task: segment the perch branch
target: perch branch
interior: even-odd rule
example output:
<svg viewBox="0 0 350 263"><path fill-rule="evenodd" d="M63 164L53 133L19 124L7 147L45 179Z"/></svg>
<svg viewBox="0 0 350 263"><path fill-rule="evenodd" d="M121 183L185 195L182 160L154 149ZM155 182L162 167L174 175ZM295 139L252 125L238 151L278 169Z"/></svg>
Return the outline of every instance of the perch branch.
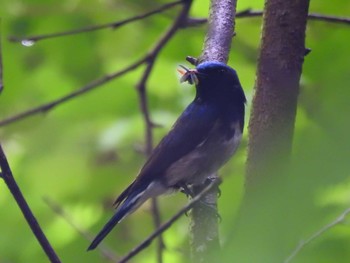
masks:
<svg viewBox="0 0 350 263"><path fill-rule="evenodd" d="M191 253L192 261L200 263L205 262L212 262L209 256L212 252L217 251L220 247L218 225L217 198L219 190L217 186L202 196L202 201L194 205L191 214L191 223L190 227L191 233ZM227 63L233 36L234 34L234 20L236 12L236 0L211 0L208 30L205 39L201 57L199 58L199 62L208 61L217 61ZM194 194L201 193L205 185L192 187ZM218 180L217 173L210 176ZM205 204L209 204L213 209L208 209Z"/></svg>
<svg viewBox="0 0 350 263"><path fill-rule="evenodd" d="M173 217L163 224L147 238L131 251L123 258L118 262L120 263L124 263L126 262L139 253L151 244L151 243L154 239L165 231L177 220L184 214L187 212L210 191L219 183L219 180L214 180L208 185L186 205L176 213Z"/></svg>

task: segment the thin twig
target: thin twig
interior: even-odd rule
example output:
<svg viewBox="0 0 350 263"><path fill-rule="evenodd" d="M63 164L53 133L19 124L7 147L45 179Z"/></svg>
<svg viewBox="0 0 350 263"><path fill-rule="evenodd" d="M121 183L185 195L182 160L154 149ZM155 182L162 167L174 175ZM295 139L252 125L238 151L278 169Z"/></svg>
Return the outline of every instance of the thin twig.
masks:
<svg viewBox="0 0 350 263"><path fill-rule="evenodd" d="M183 2L183 0L178 0L180 1L175 1L164 5L160 7L149 12L119 21L105 24L76 29L74 30L56 33L47 34L31 36L27 37L18 37L14 36L7 38L13 42L21 42L28 41L37 42L41 40L48 39L65 36L77 34L94 31L104 29L110 28L112 29L116 29L129 23L144 19L153 15L160 13L177 5Z"/></svg>
<svg viewBox="0 0 350 263"><path fill-rule="evenodd" d="M139 94L140 108L143 115L144 120L145 124L145 139L146 143L145 152L148 157L151 153L153 148L153 128L154 126L150 116L148 105L146 92L146 88L147 82L152 71L153 67L158 55L163 48L181 27L186 20L188 15L189 10L193 0L185 1L182 8L174 22L159 40L157 43L149 53L149 56L146 62L146 68L139 82L136 86ZM154 221L155 227L159 229L161 220L160 216L160 212L158 207L156 198L152 198L152 213ZM162 263L163 261L162 256L164 248L164 243L163 239L160 234L158 238L157 255L157 262Z"/></svg>
<svg viewBox="0 0 350 263"><path fill-rule="evenodd" d="M2 21L0 17L0 94L2 91L4 86L3 81L3 69L2 52Z"/></svg>
<svg viewBox="0 0 350 263"><path fill-rule="evenodd" d="M284 263L288 263L292 261L295 257L303 248L314 240L319 237L327 231L334 227L335 226L341 223L345 220L347 215L350 214L350 208L347 208L343 213L338 216L335 220L329 223L313 234L308 238L304 240L301 240L294 250L293 251L284 262Z"/></svg>
<svg viewBox="0 0 350 263"><path fill-rule="evenodd" d="M98 87L114 79L131 71L135 69L144 63L148 58L148 54L146 56L131 64L125 68L119 71L102 77L84 86L77 90L62 97L28 110L1 120L0 121L0 127L7 125L25 118L33 115L41 113L45 113L51 110L55 107L72 99L83 94L93 90Z"/></svg>
<svg viewBox="0 0 350 263"><path fill-rule="evenodd" d="M46 197L42 198L46 204L58 215L64 219L67 223L81 235L85 238L91 242L94 238L93 235L86 231L76 224L74 222L73 218L57 203L50 198ZM102 255L107 259L113 262L118 262L118 258L114 253L114 252L109 249L103 244L102 244L97 247L97 249L101 251Z"/></svg>
<svg viewBox="0 0 350 263"><path fill-rule="evenodd" d="M61 262L56 253L50 244L48 240L40 227L38 222L32 212L21 191L14 178L5 154L0 143L0 165L2 172L2 177L17 203L22 212L22 213L30 227L32 231L35 236L49 259L53 263L59 263Z"/></svg>
<svg viewBox="0 0 350 263"><path fill-rule="evenodd" d="M308 15L308 19L313 20L329 22L333 23L350 24L350 18L346 17L342 17L332 16L320 14L314 13L312 13Z"/></svg>
<svg viewBox="0 0 350 263"><path fill-rule="evenodd" d="M153 218L153 222L156 229L158 229L161 225L161 217L159 208L158 203L158 197L157 199L156 197L151 199L151 210ZM157 255L157 263L162 263L163 261L163 252L166 246L162 235L159 235L157 241L157 251L156 249Z"/></svg>
<svg viewBox="0 0 350 263"><path fill-rule="evenodd" d="M328 22L333 23L346 24L350 24L350 18L348 17L342 17L327 15L315 13L311 13L309 14L308 15L308 19L311 20ZM260 17L263 15L263 11L259 10L246 9L246 10L241 11L236 13L236 18L245 18L256 17ZM207 18L194 18L192 17L187 20L185 27L189 27L201 25L207 23Z"/></svg>
<svg viewBox="0 0 350 263"><path fill-rule="evenodd" d="M214 180L197 195L186 205L176 213L173 217L163 224L147 238L136 247L132 250L123 258L118 262L120 263L124 263L126 262L143 250L151 244L151 243L154 239L165 231L177 220L184 214L190 210L194 204L201 200L203 196L205 196L213 187L217 185L220 180Z"/></svg>

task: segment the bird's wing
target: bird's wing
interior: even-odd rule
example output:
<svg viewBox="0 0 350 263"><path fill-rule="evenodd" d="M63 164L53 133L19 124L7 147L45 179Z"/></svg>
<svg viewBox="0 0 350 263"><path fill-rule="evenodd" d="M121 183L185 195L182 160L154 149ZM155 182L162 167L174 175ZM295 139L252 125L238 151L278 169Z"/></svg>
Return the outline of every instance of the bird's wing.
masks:
<svg viewBox="0 0 350 263"><path fill-rule="evenodd" d="M161 179L167 169L175 162L190 152L206 139L218 116L216 109L206 105L199 105L195 102L192 102L186 109L176 122L168 134L164 137L153 151L151 155L141 170L138 176L135 180L118 198L115 203L117 205L127 198L131 192L141 192L155 179Z"/></svg>
<svg viewBox="0 0 350 263"><path fill-rule="evenodd" d="M199 105L191 103L176 122L170 132L165 136L154 150L150 157L142 169L138 178L142 180L142 177L148 180L156 176L163 174L167 169L170 166L175 162L190 152L206 139L211 129L214 125L218 115L215 109L206 105Z"/></svg>

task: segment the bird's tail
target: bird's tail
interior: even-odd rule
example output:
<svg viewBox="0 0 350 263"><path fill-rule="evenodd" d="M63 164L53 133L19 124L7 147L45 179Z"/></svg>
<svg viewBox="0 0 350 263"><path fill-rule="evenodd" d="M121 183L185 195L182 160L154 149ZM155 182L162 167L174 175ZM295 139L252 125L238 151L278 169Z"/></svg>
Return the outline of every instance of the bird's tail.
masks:
<svg viewBox="0 0 350 263"><path fill-rule="evenodd" d="M160 183L150 183L148 186L142 185L139 187L134 188L132 183L118 198L115 203L117 210L115 214L107 223L100 232L95 238L90 245L87 250L92 250L96 248L99 244L109 233L122 219L136 210L140 206L149 198L157 196L166 192L166 188Z"/></svg>
<svg viewBox="0 0 350 263"><path fill-rule="evenodd" d="M124 208L121 212L118 208L119 212L118 210L115 215L109 220L103 228L94 239L90 245L87 250L92 250L96 248L100 243L110 232L123 218L127 213Z"/></svg>
<svg viewBox="0 0 350 263"><path fill-rule="evenodd" d="M123 195L123 198L126 198L122 203L117 209L116 213L114 215L106 224L103 228L98 234L92 242L90 246L89 246L87 250L92 250L96 248L100 243L110 232L121 220L129 214L131 213L142 204L145 200L144 200L140 202L140 198L141 196L140 194L128 196ZM120 202L119 198L118 197L118 202Z"/></svg>

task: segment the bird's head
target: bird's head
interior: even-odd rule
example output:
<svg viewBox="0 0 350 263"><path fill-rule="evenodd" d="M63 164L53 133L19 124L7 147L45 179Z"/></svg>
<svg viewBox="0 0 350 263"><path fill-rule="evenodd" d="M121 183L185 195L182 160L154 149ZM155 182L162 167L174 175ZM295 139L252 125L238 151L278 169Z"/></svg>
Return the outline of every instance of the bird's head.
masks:
<svg viewBox="0 0 350 263"><path fill-rule="evenodd" d="M245 103L245 99L243 91L237 75L235 70L223 63L219 62L204 62L197 65L196 69L189 69L183 66L180 67L184 70L178 70L182 75L180 82L187 82L190 84L195 84L197 91L197 97L203 99L207 99L226 98L232 100L234 96L236 99L239 98Z"/></svg>

